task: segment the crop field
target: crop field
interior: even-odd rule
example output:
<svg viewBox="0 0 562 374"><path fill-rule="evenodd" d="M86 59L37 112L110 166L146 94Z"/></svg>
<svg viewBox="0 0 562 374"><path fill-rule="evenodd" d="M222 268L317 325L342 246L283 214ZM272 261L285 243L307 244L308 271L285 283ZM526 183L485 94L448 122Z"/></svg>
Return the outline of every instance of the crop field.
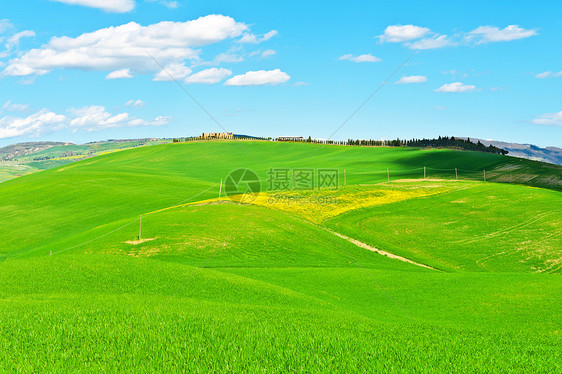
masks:
<svg viewBox="0 0 562 374"><path fill-rule="evenodd" d="M309 144L248 141L217 141L158 145L110 153L0 183L0 372L143 372L147 371L210 372L562 372L562 221L561 168L499 155L448 150L333 146ZM285 189L271 183L271 170L288 171L290 185L294 169L337 170L336 185L331 188ZM241 168L251 169L261 180L261 192L246 204L236 204L224 191L229 172ZM378 249L416 263L378 254ZM463 178L461 170L474 172L474 177Z"/></svg>

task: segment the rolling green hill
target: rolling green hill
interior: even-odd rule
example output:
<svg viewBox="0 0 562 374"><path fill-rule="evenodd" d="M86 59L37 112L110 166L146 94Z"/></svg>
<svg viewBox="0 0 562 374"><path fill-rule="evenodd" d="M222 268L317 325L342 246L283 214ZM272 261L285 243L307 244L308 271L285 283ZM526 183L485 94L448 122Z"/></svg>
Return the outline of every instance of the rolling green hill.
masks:
<svg viewBox="0 0 562 374"><path fill-rule="evenodd" d="M46 170L109 152L113 152L128 149L149 145L161 144L170 142L169 140L161 139L141 139L137 140L113 140L88 143L84 145L76 145L71 143L53 142L34 142L20 143L0 148L0 183L10 179L42 170Z"/></svg>
<svg viewBox="0 0 562 374"><path fill-rule="evenodd" d="M335 371L521 371L554 372L562 370L562 332L560 264L562 253L561 191L477 180L485 168L489 180L512 181L555 188L560 182L560 168L503 156L460 151L328 146L307 144L256 142L194 142L145 147L103 155L0 183L0 371L45 371L229 371L240 372ZM249 205L231 203L223 194L218 202L220 183L232 170L243 167L256 171L265 190L270 169L346 169L336 190L291 191L267 190ZM432 269L381 255L376 250L403 257ZM474 180L455 180L455 167L462 177L472 171ZM140 213L142 217L142 240L138 240ZM320 198L330 195L336 199L331 204Z"/></svg>

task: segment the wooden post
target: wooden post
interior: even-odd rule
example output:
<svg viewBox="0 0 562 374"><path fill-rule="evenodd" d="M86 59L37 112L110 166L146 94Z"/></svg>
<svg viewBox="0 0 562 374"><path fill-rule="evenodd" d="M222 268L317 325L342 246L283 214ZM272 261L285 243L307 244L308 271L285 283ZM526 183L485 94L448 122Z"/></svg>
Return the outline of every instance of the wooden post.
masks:
<svg viewBox="0 0 562 374"><path fill-rule="evenodd" d="M426 168L424 165L424 179L426 179Z"/></svg>
<svg viewBox="0 0 562 374"><path fill-rule="evenodd" d="M389 172L389 168L387 168L387 180L389 183L390 179Z"/></svg>
<svg viewBox="0 0 562 374"><path fill-rule="evenodd" d="M458 179L458 175L457 168L455 168L455 175L457 181Z"/></svg>
<svg viewBox="0 0 562 374"><path fill-rule="evenodd" d="M218 199L219 203L221 201L222 187L223 180L221 178L219 190L219 195Z"/></svg>
<svg viewBox="0 0 562 374"><path fill-rule="evenodd" d="M484 177L484 182L486 182L486 174L485 170L483 171Z"/></svg>
<svg viewBox="0 0 562 374"><path fill-rule="evenodd" d="M140 242L142 235L142 214L140 215L139 228L139 234L138 239Z"/></svg>

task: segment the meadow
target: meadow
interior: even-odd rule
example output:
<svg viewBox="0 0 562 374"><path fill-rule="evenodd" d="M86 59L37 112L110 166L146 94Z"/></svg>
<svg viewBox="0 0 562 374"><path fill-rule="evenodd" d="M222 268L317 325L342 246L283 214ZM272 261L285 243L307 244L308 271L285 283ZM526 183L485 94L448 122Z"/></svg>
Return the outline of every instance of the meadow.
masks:
<svg viewBox="0 0 562 374"><path fill-rule="evenodd" d="M447 150L426 150L257 142L195 142L145 147L103 155L0 183L0 371L109 372L165 371L215 372L404 372L481 371L490 372L557 372L562 370L561 258L562 242L560 168L497 155ZM218 199L220 180L239 167L252 169L266 182L270 168L346 169L345 183L340 174L338 189L306 191L267 190L250 204L233 204L224 194ZM539 185L549 182L550 189L503 183L455 179L454 170L485 170L499 178L503 170L512 170L522 184ZM435 268L429 269L382 256L336 236L335 232ZM268 199L272 196L299 196L294 205ZM337 204L325 204L318 197L336 195ZM386 169L402 171L388 181ZM432 173L423 181L423 167ZM138 239L142 213L142 241Z"/></svg>

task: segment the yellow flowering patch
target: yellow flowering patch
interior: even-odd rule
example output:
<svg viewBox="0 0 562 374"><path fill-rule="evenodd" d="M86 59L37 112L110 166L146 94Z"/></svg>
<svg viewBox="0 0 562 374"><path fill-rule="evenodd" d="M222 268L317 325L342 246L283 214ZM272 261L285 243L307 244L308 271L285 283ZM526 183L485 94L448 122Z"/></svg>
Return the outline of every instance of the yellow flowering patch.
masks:
<svg viewBox="0 0 562 374"><path fill-rule="evenodd" d="M254 200L253 204L297 214L315 223L319 223L329 218L360 208L388 204L414 198L432 195L451 190L454 187L434 184L425 185L419 184L403 185L388 184L361 186L352 186L342 187L337 190L291 191L262 193Z"/></svg>

